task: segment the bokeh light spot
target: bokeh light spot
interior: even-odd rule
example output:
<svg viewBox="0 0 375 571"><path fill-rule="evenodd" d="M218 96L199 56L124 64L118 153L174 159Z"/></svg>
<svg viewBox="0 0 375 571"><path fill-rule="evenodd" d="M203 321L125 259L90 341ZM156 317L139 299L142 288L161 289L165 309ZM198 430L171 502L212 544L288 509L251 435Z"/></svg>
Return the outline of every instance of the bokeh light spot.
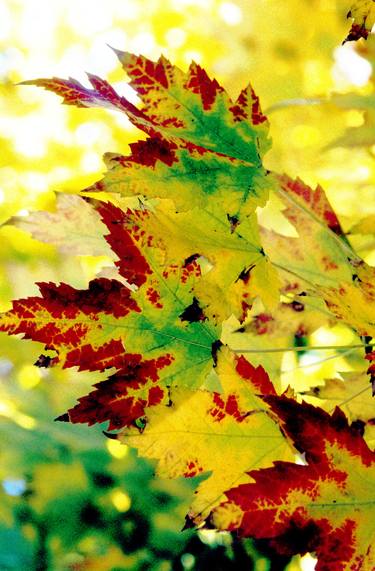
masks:
<svg viewBox="0 0 375 571"><path fill-rule="evenodd" d="M7 478L2 481L2 486L7 495L14 496L18 496L22 494L26 489L26 483L24 479L18 478Z"/></svg>
<svg viewBox="0 0 375 571"><path fill-rule="evenodd" d="M347 82L347 83L358 86L364 86L368 81L372 73L372 67L370 63L356 52L351 44L348 43L337 48L334 52L335 63L333 69L333 77L339 84Z"/></svg>
<svg viewBox="0 0 375 571"><path fill-rule="evenodd" d="M242 13L241 8L237 5L231 2L223 2L219 8L219 13L221 17L227 25L234 26L238 25L242 20Z"/></svg>
<svg viewBox="0 0 375 571"><path fill-rule="evenodd" d="M129 451L129 447L126 445L121 443L117 440L115 440L109 439L106 444L107 448L110 453L114 458L119 459L123 458L127 455Z"/></svg>
<svg viewBox="0 0 375 571"><path fill-rule="evenodd" d="M128 494L120 490L114 490L111 494L111 500L113 504L119 512L125 512L129 510L131 506L131 499Z"/></svg>
<svg viewBox="0 0 375 571"><path fill-rule="evenodd" d="M165 35L166 41L169 47L175 49L180 47L185 43L186 39L186 33L183 29L179 28L172 28L167 31Z"/></svg>
<svg viewBox="0 0 375 571"><path fill-rule="evenodd" d="M26 389L30 389L36 386L40 382L41 378L41 374L40 370L36 367L32 365L23 365L20 369L18 375L18 381L22 388Z"/></svg>

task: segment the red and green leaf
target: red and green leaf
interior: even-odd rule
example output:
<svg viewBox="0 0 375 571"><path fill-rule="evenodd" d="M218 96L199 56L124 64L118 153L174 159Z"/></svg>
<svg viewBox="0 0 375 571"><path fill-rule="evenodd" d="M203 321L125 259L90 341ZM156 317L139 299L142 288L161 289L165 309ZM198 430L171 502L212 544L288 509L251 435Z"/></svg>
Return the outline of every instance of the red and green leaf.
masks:
<svg viewBox="0 0 375 571"><path fill-rule="evenodd" d="M267 466L274 457L288 459L292 457L289 447L267 412L267 407L258 395L275 393L273 386L262 367L254 367L242 357L233 356L227 348L221 348L217 355L217 366L215 370L217 389L213 391L203 390L195 391L172 384L169 393L170 400L147 410L145 427L126 429L120 434L120 440L137 448L139 455L157 460L157 474L163 477L174 478L183 476L189 478L200 474L208 476L199 486L189 513L189 518L198 524L205 519L212 508L223 500L223 492L229 487L249 480L247 473L250 469Z"/></svg>
<svg viewBox="0 0 375 571"><path fill-rule="evenodd" d="M81 107L100 106L124 112L135 125L147 133L152 138L132 145L132 154L128 157L113 155L109 156L109 171L105 178L89 190L107 190L127 195L136 193L148 196L166 197L175 201L178 208L186 208L192 199L197 206L204 206L215 200L224 201L224 215L239 216L253 211L257 205L266 203L269 185L260 158L269 149L268 122L260 110L259 101L250 86L242 91L237 100L233 102L218 83L208 77L205 71L193 62L186 74L162 56L156 63L143 57L116 51L124 69L131 79L130 85L135 88L144 103L140 110L114 90L105 80L89 74L89 79L93 89L86 88L74 80L64 80L56 78L24 82L41 86L63 97L65 103Z"/></svg>
<svg viewBox="0 0 375 571"><path fill-rule="evenodd" d="M87 199L60 197L57 213L32 215L28 228L34 236L73 253L103 253L114 258L116 270L106 272L118 278L97 277L82 291L65 284L40 283L40 295L13 302L13 308L0 317L0 330L35 340L56 353L56 357L39 357L37 365L53 364L93 371L111 370L108 377L58 419L90 424L109 422L109 430L122 429L118 439L137 447L141 456L157 459L157 473L169 477L204 475L188 517L197 525L208 518L216 527L270 540L285 554L317 552L319 571L373 570L374 566L374 456L361 435L364 420L371 425L371 410L348 407L356 387L344 387L343 407L352 422L351 427L340 408L332 415L284 394L280 398L275 392L284 348L293 347L335 317L367 338L375 335L374 272L353 251L322 188L311 189L299 179L268 174L261 161L269 147L268 122L251 87L244 89L235 101L194 62L185 73L162 57L156 62L122 52L116 52L140 100L139 108L120 95L104 80L89 74L90 89L69 78L31 81L62 96L65 103L84 107L99 106L125 113L133 124L146 133L148 139L131 144L129 156L107 153L105 177L82 193ZM265 205L271 189L284 203L283 214L299 236L290 238L268 227L259 231L255 209ZM352 11L353 18L362 19L360 11L369 2L357 2ZM337 403L336 385L327 385L324 390ZM232 353L253 352L253 362ZM291 463L297 450L306 465ZM369 373L373 378L373 353L368 353ZM360 26L367 31L372 7ZM37 227L47 222L51 227L46 232ZM86 221L80 226L79 204ZM273 385L261 364L272 374Z"/></svg>
<svg viewBox="0 0 375 571"><path fill-rule="evenodd" d="M109 203L98 208L102 218L109 231L107 241L119 259L116 263L121 276L138 288L135 292L119 281L102 278L91 281L87 290L77 290L67 285L39 284L41 296L15 301L12 310L1 316L0 329L11 334L23 333L25 337L44 343L48 348L56 351L60 364L64 367L76 366L80 369L99 370L114 367L119 370L118 376L122 379L124 367L128 367L128 359L141 359L143 366L151 367L152 361L166 384L180 380L187 386L198 387L203 384L214 363L213 343L217 340L218 332L212 323L206 323L203 311L198 317L189 315L188 308L197 302L193 292L193 285L200 277L200 267L194 262L168 266L164 265L162 244L154 245L152 236L142 230L142 222L148 215L146 211L124 212ZM140 380L141 391L145 390L142 376ZM133 374L132 380L138 380Z"/></svg>
<svg viewBox="0 0 375 571"><path fill-rule="evenodd" d="M284 433L306 460L306 465L298 465L287 462L275 462L273 467L248 473L256 482L242 485L224 492L228 499L211 513L211 522L220 529L238 530L242 535L269 539L284 554L315 552L318 558L316 571L366 571L375 568L375 554L373 540L375 533L374 507L375 453L370 450L355 427L350 428L344 414L337 408L332 416L319 409L307 404L299 404L292 398L272 396L263 397Z"/></svg>

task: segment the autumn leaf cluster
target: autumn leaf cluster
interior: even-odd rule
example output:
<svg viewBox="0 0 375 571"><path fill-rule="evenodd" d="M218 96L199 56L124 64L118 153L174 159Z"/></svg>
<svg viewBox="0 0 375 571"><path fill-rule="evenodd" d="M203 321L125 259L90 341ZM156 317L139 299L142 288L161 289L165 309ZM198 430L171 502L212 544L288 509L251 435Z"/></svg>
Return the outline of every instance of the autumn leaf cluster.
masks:
<svg viewBox="0 0 375 571"><path fill-rule="evenodd" d="M368 570L375 567L374 470L371 387L374 383L375 271L356 254L321 186L312 189L301 180L267 170L263 158L271 146L268 120L251 85L246 86L235 100L195 62L184 73L162 56L157 62L115 50L141 104L136 105L117 93L107 81L89 74L90 89L71 79L42 79L29 82L57 93L67 104L82 107L103 107L123 113L146 137L130 145L130 155L107 153L105 177L78 195L59 195L57 213L35 213L20 224L38 238L75 252L110 255L114 263L89 283L87 290L78 290L67 284L39 283L40 296L14 301L12 309L0 317L0 330L42 343L46 350L35 364L102 372L105 378L57 420L91 424L107 422L111 436L138 449L139 455L157 460L157 475L170 478L201 476L186 523L268 539L282 554L317 553L319 571ZM281 388L279 355L292 344L297 351L314 330L339 322L354 332L363 355L363 370L347 379L333 379L303 395ZM260 214L272 200L277 201L282 217L294 235L270 226ZM372 17L358 12L360 3L350 12L365 30ZM85 241L74 240L75 226L85 227ZM321 399L321 407L311 405L311 398ZM345 406L351 400L358 406Z"/></svg>

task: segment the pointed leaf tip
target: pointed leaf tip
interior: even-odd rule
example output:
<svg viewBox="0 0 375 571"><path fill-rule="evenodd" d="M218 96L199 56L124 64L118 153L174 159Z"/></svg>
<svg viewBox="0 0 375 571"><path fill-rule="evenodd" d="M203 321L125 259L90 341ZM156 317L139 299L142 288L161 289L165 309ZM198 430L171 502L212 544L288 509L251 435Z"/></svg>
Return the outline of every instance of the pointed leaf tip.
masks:
<svg viewBox="0 0 375 571"><path fill-rule="evenodd" d="M118 439L118 435L117 433L113 433L105 431L102 431L103 434L109 439L116 440Z"/></svg>
<svg viewBox="0 0 375 571"><path fill-rule="evenodd" d="M55 421L66 422L70 422L70 419L68 413L65 413L59 416L54 419Z"/></svg>

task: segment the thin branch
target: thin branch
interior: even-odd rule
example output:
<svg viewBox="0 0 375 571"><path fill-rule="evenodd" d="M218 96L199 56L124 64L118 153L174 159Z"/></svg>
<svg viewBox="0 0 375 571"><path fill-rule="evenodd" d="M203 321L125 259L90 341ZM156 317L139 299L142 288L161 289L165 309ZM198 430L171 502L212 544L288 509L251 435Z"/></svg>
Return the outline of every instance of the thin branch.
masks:
<svg viewBox="0 0 375 571"><path fill-rule="evenodd" d="M344 345L311 346L297 347L293 346L281 348L275 348L261 349L257 348L251 349L230 349L236 353L254 353L254 354L286 352L297 351L297 352L302 351L329 350L342 350L340 349L349 350L356 349L368 347L373 347L374 345L370 343L366 344Z"/></svg>
<svg viewBox="0 0 375 571"><path fill-rule="evenodd" d="M370 390L371 388L370 382L369 385L366 387L360 390L360 391L344 400L334 407L327 412L333 412L336 407L337 406L341 407L349 402L350 402L362 394Z"/></svg>
<svg viewBox="0 0 375 571"><path fill-rule="evenodd" d="M280 373L283 374L292 372L300 369L312 367L318 365L319 365L330 360L336 359L340 357L343 357L349 354L355 350L356 349L350 348L348 350L320 359L317 360L311 363L304 364L302 365L298 365L292 368L285 370L281 370Z"/></svg>

